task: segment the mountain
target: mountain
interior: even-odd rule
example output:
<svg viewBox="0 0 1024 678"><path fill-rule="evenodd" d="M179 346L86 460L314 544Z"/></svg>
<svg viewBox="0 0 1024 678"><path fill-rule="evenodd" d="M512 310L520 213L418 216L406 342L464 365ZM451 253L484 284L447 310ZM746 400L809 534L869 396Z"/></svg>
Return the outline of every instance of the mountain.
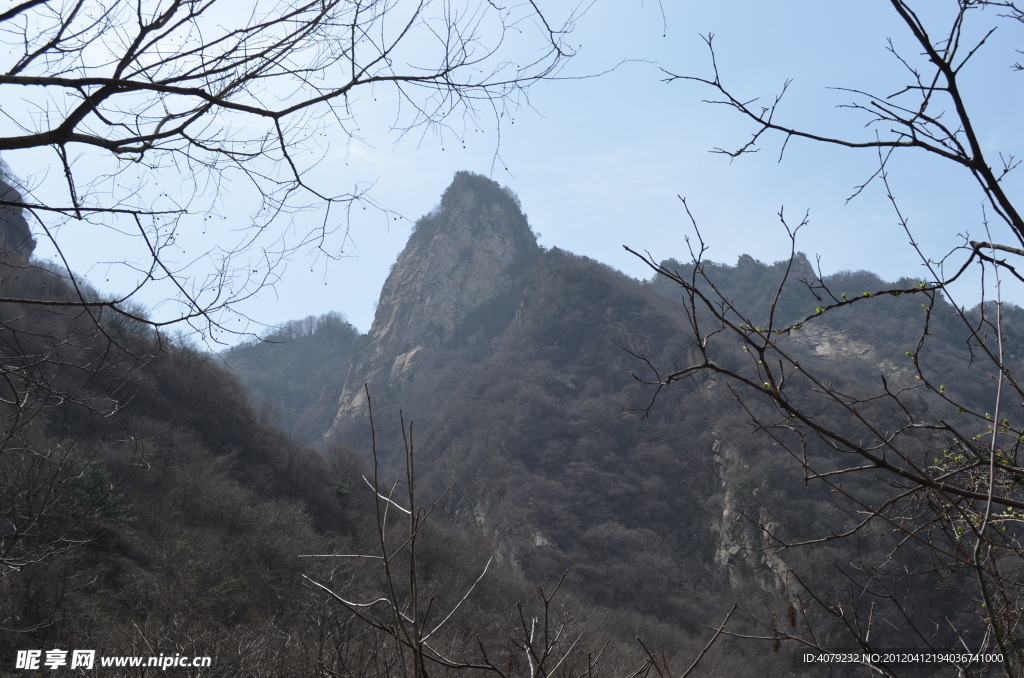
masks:
<svg viewBox="0 0 1024 678"><path fill-rule="evenodd" d="M374 392L385 398L404 390L415 378L421 365L434 362L437 355L454 352L481 357L513 320L523 292L526 276L539 256L540 249L515 196L487 178L461 171L442 197L439 207L418 221L414 231L384 284L370 331L353 356L344 383L338 413L330 431L340 430L353 420L362 421L367 413L363 383L371 384Z"/></svg>
<svg viewBox="0 0 1024 678"><path fill-rule="evenodd" d="M370 333L361 337L338 313L290 322L263 340L214 356L100 305L82 313L82 302L102 298L86 284L31 257L24 216L16 206L3 212L6 242L17 242L0 263L0 432L0 657L31 648L96 648L104 655L214 656L214 675L398 675L425 636L462 662L496 661L502 675L536 674L542 636L568 654L564 675L581 675L609 640L602 670L610 676L636 675L645 660L687 666L736 602L743 604L728 629L763 641L721 638L699 666L702 675L787 675L803 646L783 640L791 633L825 648L850 647L867 622L873 647L977 646L982 632L971 578L922 537L959 552L956 504L943 514L939 490L907 494L891 475L871 470L828 478L845 461L835 441L803 437L762 391L744 392L712 369L659 388L667 373L699 362L709 346L719 368L753 381L763 367L733 336L709 330L707 309L688 315L694 300L662 276L639 282L585 257L538 246L515 195L485 177L459 172L437 208L422 219L388 277ZM773 323L765 335L821 381L816 388L855 398L887 389L900 394L901 412L884 397L861 398L851 412L879 425L877 433L839 422L834 406L812 411L814 422L877 446L909 417L926 445L914 462L973 479L970 441L943 442L937 422L986 438L992 378L974 367L996 329L1007 366L1022 363L1024 343L1013 331L1024 319L1017 307L961 309L910 280L887 284L868 272L847 272L819 279L806 257L769 265L745 255L734 264L664 262L751 330ZM865 507L885 506L935 519L909 536L892 517L864 522ZM1010 432L1018 411L1007 404L1000 429ZM950 395L978 411L958 413L942 399ZM826 471L824 483L804 477L811 467ZM461 673L438 665L429 672L436 678ZM943 386L941 392L921 388L922 378ZM930 675L922 665L897 675Z"/></svg>
<svg viewBox="0 0 1024 678"><path fill-rule="evenodd" d="M224 364L244 382L254 400L267 411L274 423L294 437L310 443L320 440L334 418L342 386L342 376L346 373L351 355L359 339L359 332L338 313L329 313L322 316L291 321L259 340L246 341L221 353Z"/></svg>
<svg viewBox="0 0 1024 678"><path fill-rule="evenodd" d="M0 676L26 675L14 664L18 652L93 650L100 656L210 656L217 662L215 676L253 675L253 666L275 666L274 675L312 676L325 661L333 667L344 658L314 639L326 626L344 624L346 611L329 607L303 583L303 573L345 589L324 564L296 556L362 548L370 543L372 515L365 504L337 493L337 481L363 472L357 459L345 467L328 461L287 437L256 411L244 387L206 353L184 341L169 341L147 326L99 311L83 312L80 303L99 296L82 281L72 288L67 274L23 254L20 264L0 266L0 284L7 298L40 300L44 304L0 301L0 348L4 377L0 386L0 653ZM111 676L139 675L140 669L99 667L95 669Z"/></svg>
<svg viewBox="0 0 1024 678"><path fill-rule="evenodd" d="M587 601L596 616L609 619L626 617L636 630L665 622L693 634L723 612L726 595L772 598L784 589L787 564L767 551L766 535L745 517L763 510L749 493L758 486L763 454L753 449L727 390L714 382L684 384L661 397L652 417L633 410L646 406L653 394L633 377L646 376L640 353L656 364L683 365L693 353L691 332L673 298L592 260L560 250L540 250L513 195L485 177L459 173L437 208L421 220L383 287L374 324L353 353L328 441L367 451L372 443L365 393L371 397L378 461L398 481L404 472L402 421L412 423L419 496L449 495L443 507L452 520L477 529L492 542L501 560L527 581L552 581L568 568L567 588ZM774 483L798 485L799 473L783 465L771 472ZM813 488L790 504L822 499ZM744 272L764 269L753 260L740 264ZM821 526L802 519L798 532Z"/></svg>
<svg viewBox="0 0 1024 678"><path fill-rule="evenodd" d="M585 602L597 627L616 628L625 615L628 635L667 626L698 638L704 624L721 614L730 579L757 596L776 595L784 568L751 550L764 544L763 534L739 518L740 503L724 485L749 472L727 430L737 420L722 416L724 392L698 384L667 394L661 405L671 416L645 418L630 409L646 405L651 393L631 376L642 367L626 349L658 361L685 362L691 335L672 299L597 262L557 249L541 250L515 195L485 177L459 172L436 208L420 220L383 286L372 329L332 364L347 363L333 421L325 437L325 448L357 449L368 455L374 442L382 474L398 482L405 476L405 444L415 448L417 495L428 498L448 494L440 507L447 519L485 536L502 564L522 582L551 583L569 568L565 589ZM264 402L307 407L320 400L318 387L301 389L312 380L330 381L332 377L290 368L312 345L312 337L274 336L273 343L246 345L223 355L226 362ZM370 424L366 393L373 403L373 430ZM712 429L703 425L714 415L718 420Z"/></svg>
<svg viewBox="0 0 1024 678"><path fill-rule="evenodd" d="M334 379L343 384L323 439L324 450L356 450L378 470L384 486L404 494L412 477L421 505L443 497L434 513L485 540L508 577L525 586L550 585L569 569L564 586L589 624L619 638L637 635L677 647L696 640L738 600L749 615L736 629L762 636L766 626L797 618L825 645L849 646L846 620L831 611L869 604L862 599L849 602L850 563L882 562L895 571L893 586L903 586L900 572L928 570L920 555L896 551L885 525L872 525L855 539L833 539L858 524L864 505L885 505L893 486L882 473L843 477L843 490L804 478L804 464L835 469L835 451L818 440L806 444L804 461L792 458L767 435L753 433L752 417L787 428L768 398L746 397L741 407L728 380L706 371L661 390L655 384L671 371L699 362L701 342L714 348L718 366L757 380L760 367L721 332L698 339L685 311L691 300L665 277L637 281L588 258L538 246L515 195L485 177L460 172L437 207L421 219L385 282L370 332L358 339ZM842 394L870 393L882 378L923 421L939 400L922 390L910 358L927 339L931 360L919 368L965 402L986 402L988 385L971 371L973 344L962 337L963 319L976 317L932 294L928 306L913 294L878 294L882 289L918 289L918 280L886 283L869 272L845 272L821 279L805 256L767 265L746 254L734 264L663 262L663 267L695 280L743 323L801 326L778 337L792 357ZM887 621L873 631L875 641L894 648L954 642L949 629L969 628L974 603L961 576L922 577L898 596L871 598L870 614ZM786 673L791 657L759 655L755 645L732 645L719 670L735 675ZM1004 344L1008 360L1024 357L1024 343L1011 335ZM900 418L873 401L861 404L862 412L879 410L878 423ZM1004 307L1006 323L1024 322L1020 308ZM847 298L872 299L822 312L823 307ZM903 613L925 622L927 632L903 624ZM836 412L824 409L814 415L824 424L835 420ZM927 332L912 318L929 313ZM839 608L815 605L814 599L834 602ZM805 541L814 547L780 548Z"/></svg>
<svg viewBox="0 0 1024 678"><path fill-rule="evenodd" d="M16 663L35 651L42 671L79 676L66 664L73 650L95 651L95 670L109 676L150 675L147 665L101 665L102 658L212 659L196 676L390 676L404 655L384 626L361 621L334 596L360 600L393 596L400 611L410 597L405 578L383 576L374 557L350 558L343 554L377 554L382 539L402 542L392 523L383 523L362 479L373 473L353 451L335 446L327 458L273 426L273 407L256 408L246 388L214 356L182 339L169 339L150 326L96 309L83 313L81 301L101 298L86 283L27 256L19 265L0 265L0 355L4 377L0 382L0 640L0 677L36 673ZM473 606L451 610L489 559L480 537L437 519L424 528L416 560L397 547L388 562L393 572L408 561L433 598L421 621L433 612L447 621L433 637L449 651L478 652L477 638L503 656L516 600L530 603L532 593L500 566L490 566L491 577L474 587ZM301 355L279 356L277 378L314 386L329 375L308 375L311 346L344 353L354 342L354 330L337 315L288 324L278 337L294 343L248 346L261 359L264 347L297 346ZM387 617L387 608L377 605L366 618Z"/></svg>
<svg viewBox="0 0 1024 678"><path fill-rule="evenodd" d="M22 196L15 186L15 182L11 176L5 163L0 159L0 260L17 264L24 265L28 260L36 244L22 210L11 204L22 202Z"/></svg>

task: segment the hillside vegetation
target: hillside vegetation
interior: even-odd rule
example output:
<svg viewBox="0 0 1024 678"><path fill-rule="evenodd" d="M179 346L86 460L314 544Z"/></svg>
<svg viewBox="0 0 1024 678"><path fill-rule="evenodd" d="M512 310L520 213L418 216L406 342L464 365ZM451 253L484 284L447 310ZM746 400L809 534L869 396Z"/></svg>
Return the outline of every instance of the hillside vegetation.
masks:
<svg viewBox="0 0 1024 678"><path fill-rule="evenodd" d="M555 675L580 675L605 642L611 643L594 675L626 676L655 656L674 667L687 666L736 602L743 604L728 628L761 640L720 639L694 675L784 675L802 648L778 642L784 629L808 629L823 647L849 647L851 631L837 609L869 609L879 623L873 634L891 647L951 644L978 615L960 575L900 579L899 572L934 572L930 551L892 551L899 535L876 525L849 539L830 540L859 522L861 507L823 482L806 482L803 467L749 423L772 412L767 403L749 399L744 412L727 382L708 375L658 393L652 373L694 361L694 327L686 321L677 289L660 279L638 282L586 257L538 248L515 197L483 177L462 173L414 235L386 284L371 332L361 337L338 313L289 323L277 333L215 356L120 316L60 306L3 304L0 341L5 363L3 479L2 657L27 648L96 648L104 654L214 656L212 675L399 675L431 625L453 613L432 642L460 661L493 662L482 674L527 675L538 667L525 651L533 618L581 639L552 651L568 655ZM880 378L917 394L907 355L920 341L920 327L886 320L921 312L919 301L893 295L874 304L853 304L786 339L803 364L816 367L845 392L866 390ZM944 384L966 401L985 398L951 308L937 303L928 339ZM821 282L802 258L780 297L778 313L794 320L814 311L823 285L852 296L886 287L871 273L844 273ZM735 266L713 265L721 294L754 315L784 270L744 256ZM26 289L52 300L96 297L18 251L3 262L0 281L11 298ZM886 479L868 475L849 481L864 502L889 501ZM724 366L754 375L742 352L722 342ZM850 597L865 573L885 583L871 600ZM827 467L831 450L811 443L806 458ZM935 399L921 391L914 415L926 419ZM429 676L459 674L433 656ZM389 558L302 557L335 554L379 556L383 547ZM1018 361L1021 345L1010 337L1007 354ZM1021 323L1020 309L1007 308L1006 323Z"/></svg>
<svg viewBox="0 0 1024 678"><path fill-rule="evenodd" d="M414 423L418 484L435 495L448 491L447 516L487 537L503 563L528 581L541 581L566 567L573 570L565 584L603 623L640 631L665 625L688 637L715 622L735 600L745 601L747 632L760 633L800 609L801 627L811 628L826 646L852 643L846 623L811 602L817 596L888 620L873 636L884 646L948 645L973 624L977 609L962 574L931 577L927 551L894 553L898 539L880 523L847 540L831 540L860 522L863 504L886 505L893 489L882 473L847 480L845 495L823 482L807 482L801 462L751 426L751 417L776 417L768 401L748 400L743 411L728 383L709 374L662 391L640 383L697 360L694 329L686 319L679 290L657 276L647 283L630 279L597 262L556 249L541 252L527 270L510 263L505 284L453 293L445 281L495 261L528 261L527 253L494 252L494 238L453 260L430 255L508 224L517 231L504 246L533 251L516 201L496 198L496 186L486 178L458 175L438 210L425 217L384 288L374 325L354 351L328 442L366 451L370 443L364 384L373 398L383 469L401 479L403 439L398 418ZM798 255L776 305L776 321L782 324L815 315L829 294L871 298L873 303L850 304L784 339L794 356L845 394L870 393L883 377L926 420L936 398L919 387L910 357L922 341L920 298L878 291L919 285L910 279L888 284L869 272L845 272L820 280L805 257ZM938 298L930 310L928 363L936 382L967 402L984 403L989 386L977 373L957 310ZM745 255L734 266L707 264L720 293L745 317L764 323L788 264L765 264ZM878 563L886 563L893 578L870 602L851 599L849 586ZM757 377L745 354L716 335L722 367ZM841 468L829 447L813 442L804 450L815 469ZM896 427L904 413L867 402L863 411ZM1012 334L1004 346L1009 357L1019 360L1021 344ZM1008 326L1021 321L1021 310L1007 306L1003 315ZM907 624L907 617L927 621L928 634ZM665 263L687 276L693 269L670 260ZM837 412L821 409L821 422L832 422ZM433 306L441 288L446 290L444 306Z"/></svg>

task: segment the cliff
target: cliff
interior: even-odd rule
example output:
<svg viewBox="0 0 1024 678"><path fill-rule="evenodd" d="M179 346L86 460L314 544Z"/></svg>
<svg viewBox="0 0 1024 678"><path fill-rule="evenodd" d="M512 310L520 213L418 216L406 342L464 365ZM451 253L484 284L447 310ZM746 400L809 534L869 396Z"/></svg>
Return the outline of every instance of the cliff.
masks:
<svg viewBox="0 0 1024 678"><path fill-rule="evenodd" d="M0 161L0 261L17 265L23 265L28 262L30 256L36 245L27 222L19 205L22 201L22 197L19 191L15 188L13 179L9 175L6 165Z"/></svg>
<svg viewBox="0 0 1024 678"><path fill-rule="evenodd" d="M329 436L354 419L361 421L366 415L364 384L368 384L372 394L382 395L395 392L410 383L421 365L440 350L460 348L483 349L512 322L525 278L541 251L515 196L486 177L459 171L434 211L420 219L407 245L398 258L382 290L372 327L354 354L345 379L337 415Z"/></svg>

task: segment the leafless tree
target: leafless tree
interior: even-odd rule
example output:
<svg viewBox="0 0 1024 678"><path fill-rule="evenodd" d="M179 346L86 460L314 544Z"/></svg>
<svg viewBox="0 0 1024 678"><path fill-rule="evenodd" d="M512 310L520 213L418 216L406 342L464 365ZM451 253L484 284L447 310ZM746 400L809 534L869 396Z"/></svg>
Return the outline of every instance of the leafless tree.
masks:
<svg viewBox="0 0 1024 678"><path fill-rule="evenodd" d="M946 619L958 646L941 648L965 653L955 663L961 675L981 675L994 669L1016 677L1024 666L1024 522L1024 460L1020 358L1007 348L1017 329L1006 325L1005 287L1024 283L1018 268L1024 252L1024 220L1004 179L1020 164L1011 153L990 157L962 84L1000 22L1024 22L1024 12L1015 3L962 0L953 4L950 23L937 34L906 0L890 0L891 8L913 40L917 53L903 54L889 43L894 63L907 74L906 86L891 94L847 89L853 100L847 107L867 118L863 136L834 135L787 124L779 107L787 88L765 105L731 89L718 68L712 38L706 37L713 71L708 77L667 73L667 81L695 83L714 92L710 103L723 106L755 125L751 137L731 150L714 149L737 159L776 137L785 145L802 141L877 153L878 169L853 194L858 195L877 182L928 273L921 281L892 288L861 290L849 295L800 269L797 254L798 225L779 215L791 242L791 257L767 308L753 308L726 293L706 259L707 246L685 199L684 207L698 236L691 243L692 262L683 267L661 265L648 254L631 251L680 288L695 338L691 364L668 371L648 360L640 378L659 391L698 374L725 380L758 430L792 457L808 482L823 483L841 498L855 521L817 540L862 539L871 533L892 535L892 546L872 562L836 567L847 597L802 587L794 574L792 596L814 602L850 634L845 642L866 650L884 649L870 633L879 625L874 601L888 602L887 615L920 644L930 639L905 596L913 580L945 585L943 591L974 619L971 630ZM976 232L939 262L928 258L918 243L930 234L913 231L890 183L890 159L907 151L920 152L967 169L985 204ZM808 348L819 337L842 328L833 322L886 299L907 296L920 301L916 346L906 347L903 367L882 364L877 388L869 392L846 387L829 361L815 360ZM931 330L954 314L964 341L963 368L970 367L968 384L947 388L949 353L940 354ZM764 619L772 633L763 636L823 647L810 624L784 626ZM872 664L883 675L898 675L905 666ZM966 393L977 383L992 386L981 400ZM803 289L804 306L794 306L789 290ZM779 548L796 546L777 533L769 535ZM981 273L982 286L953 285ZM998 662L978 661L977 653L990 653ZM887 321L902 326L913 319L903 316Z"/></svg>
<svg viewBox="0 0 1024 678"><path fill-rule="evenodd" d="M33 229L62 252L62 224L95 228L96 237L133 235L140 255L121 264L135 270L136 287L108 300L78 300L79 306L106 308L158 326L188 320L211 332L219 326L216 314L275 280L275 265L297 248L318 248L325 256L336 256L347 238L347 209L370 198L363 188L336 194L322 187L333 183L313 171L331 146L342 146L359 137L364 118L387 117L395 134L443 130L458 135L483 112L500 117L532 83L552 75L572 53L563 40L577 16L572 10L556 24L533 3L452 2L448 0L324 0L249 3L243 10L233 2L172 0L145 2L73 0L52 3L27 0L0 13L0 89L4 103L0 151L35 150L52 155L53 172L22 183L19 196L3 196L2 206L27 210ZM185 259L176 243L194 231L227 230L242 233L233 243ZM154 321L133 312L126 302L147 287L158 287L173 306ZM251 214L219 214L224 190L243 191L246 184L257 201ZM301 211L306 227L293 242L282 239L283 226Z"/></svg>
<svg viewBox="0 0 1024 678"><path fill-rule="evenodd" d="M498 122L533 83L553 75L572 53L563 41L578 15L571 7L556 21L535 3L456 2L449 0L269 0L241 5L223 0L22 0L0 10L0 153L0 274L0 535L0 567L20 568L72 543L73 520L47 532L42 519L55 513L87 515L90 505L72 491L90 457L71 453L84 419L114 417L131 398L124 385L137 368L174 345L165 330L172 325L214 341L232 331L234 305L276 281L281 263L300 249L336 258L347 245L350 209L361 204L375 206L366 182L351 181L351 190L339 192L338 177L317 175L317 165L361 136L367 123L383 117L392 136L429 132L460 136L489 114ZM127 287L111 296L100 295L72 271L70 238L83 233L107 247L110 268L127 277ZM57 260L45 264L31 257L36 240L48 242ZM224 207L227 194L237 193L252 209L239 215ZM48 160L51 170L16 176L27 151L36 169ZM142 298L163 300L148 312L139 304Z"/></svg>
<svg viewBox="0 0 1024 678"><path fill-rule="evenodd" d="M453 596L442 596L429 585L419 554L424 540L429 538L426 523L446 493L434 500L429 507L417 506L413 426L402 421L406 469L402 483L386 484L380 476L371 401L367 387L374 467L373 477L362 479L374 494L378 551L371 554L334 554L305 557L332 558L369 563L378 570L379 591L366 593L358 600L347 598L324 584L307 577L308 581L350 612L353 618L383 636L393 647L379 675L397 675L403 678L463 674L509 678L522 675L537 678L558 676L586 678L609 675L631 678L648 677L673 678L668 662L640 642L641 653L635 658L620 658L615 668L605 668L613 660L606 656L610 641L590 648L586 630L573 613L555 600L569 571L565 571L549 592L538 586L536 600L516 603L515 625L489 634L487 629L459 630L460 617L493 563L493 556L487 559L478 576ZM679 678L690 676L726 628L734 608ZM471 555L452 553L452 558Z"/></svg>

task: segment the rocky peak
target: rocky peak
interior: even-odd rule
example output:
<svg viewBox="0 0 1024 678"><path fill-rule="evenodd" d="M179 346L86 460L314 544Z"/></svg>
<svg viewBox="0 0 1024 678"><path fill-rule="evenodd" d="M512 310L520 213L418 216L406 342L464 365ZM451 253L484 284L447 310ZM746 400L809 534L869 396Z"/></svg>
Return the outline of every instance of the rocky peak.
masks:
<svg viewBox="0 0 1024 678"><path fill-rule="evenodd" d="M19 205L23 199L5 163L0 159L0 261L20 265L27 263L36 243L33 238L28 224Z"/></svg>
<svg viewBox="0 0 1024 678"><path fill-rule="evenodd" d="M518 287L525 273L536 259L538 246L515 197L489 178L460 171L443 196L439 207L418 221L414 232L383 287L369 339L381 349L409 350L417 346L428 348L444 345L475 329L462 326L491 303Z"/></svg>
<svg viewBox="0 0 1024 678"><path fill-rule="evenodd" d="M486 177L459 171L442 198L439 206L418 221L413 233L383 287L372 327L356 352L345 383L334 430L347 413L355 415L365 407L362 385L369 382L372 392L390 392L408 382L426 355L441 349L462 346L484 346L512 321L525 278L540 250L515 195Z"/></svg>

